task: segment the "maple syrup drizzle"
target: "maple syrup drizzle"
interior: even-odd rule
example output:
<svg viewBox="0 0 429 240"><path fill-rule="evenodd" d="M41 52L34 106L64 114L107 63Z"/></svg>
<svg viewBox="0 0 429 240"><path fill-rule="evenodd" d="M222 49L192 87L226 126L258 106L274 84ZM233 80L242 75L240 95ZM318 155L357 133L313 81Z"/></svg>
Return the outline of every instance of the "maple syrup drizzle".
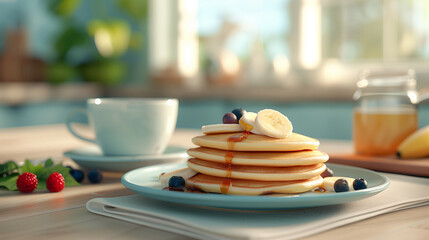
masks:
<svg viewBox="0 0 429 240"><path fill-rule="evenodd" d="M228 141L229 145L233 147L235 142L240 142L244 140L249 136L250 132L246 131L245 131L240 134L233 135L229 137L227 141ZM234 150L230 148L229 148L229 150Z"/></svg>
<svg viewBox="0 0 429 240"><path fill-rule="evenodd" d="M233 152L234 146L236 142L240 142L246 139L250 133L251 132L245 131L243 133L235 135L229 137L227 141L228 147L228 149L224 156L224 159L227 166L226 171L226 176L222 183L220 187L220 190L222 194L226 194L230 188L231 182L232 162L233 156L234 158Z"/></svg>
<svg viewBox="0 0 429 240"><path fill-rule="evenodd" d="M233 152L231 151L227 151L224 157L225 163L227 164L226 173L226 178L230 178L231 177L232 167L232 160L234 156L233 157Z"/></svg>
<svg viewBox="0 0 429 240"><path fill-rule="evenodd" d="M231 183L231 179L229 178L225 178L222 183L220 187L220 190L222 194L227 194L228 191L230 187Z"/></svg>

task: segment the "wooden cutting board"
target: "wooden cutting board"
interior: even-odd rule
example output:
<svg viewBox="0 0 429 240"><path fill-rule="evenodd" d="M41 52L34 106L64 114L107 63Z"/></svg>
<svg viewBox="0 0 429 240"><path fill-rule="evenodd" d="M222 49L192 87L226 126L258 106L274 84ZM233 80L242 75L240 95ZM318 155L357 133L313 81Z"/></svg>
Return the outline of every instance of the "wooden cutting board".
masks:
<svg viewBox="0 0 429 240"><path fill-rule="evenodd" d="M417 159L399 159L395 156L380 157L376 157L362 156L354 154L331 154L328 163L335 163L353 166L360 167L383 172L397 173L401 174L412 175L416 176L429 177L429 158Z"/></svg>

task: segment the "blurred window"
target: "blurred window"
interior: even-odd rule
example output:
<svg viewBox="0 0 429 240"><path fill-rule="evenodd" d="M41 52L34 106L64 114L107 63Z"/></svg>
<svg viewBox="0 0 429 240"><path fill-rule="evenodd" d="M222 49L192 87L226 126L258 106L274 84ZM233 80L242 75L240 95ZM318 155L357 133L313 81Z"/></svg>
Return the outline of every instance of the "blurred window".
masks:
<svg viewBox="0 0 429 240"><path fill-rule="evenodd" d="M425 0L350 0L346 1L338 0L322 0L322 43L323 58L336 58L346 60L416 60L429 58L429 28L427 24L429 21L429 1Z"/></svg>
<svg viewBox="0 0 429 240"><path fill-rule="evenodd" d="M239 0L229 0L207 1L198 1L198 33L201 38L208 38L223 33L222 31L230 31L224 33L229 35L224 46L242 58L248 56L253 42L258 41L262 41L266 47L267 55L272 58L279 54L289 56L288 37L290 30L290 21L288 15L288 4L289 0L272 0L268 2L259 0L249 0L244 2Z"/></svg>
<svg viewBox="0 0 429 240"><path fill-rule="evenodd" d="M169 48L168 52L177 52L169 64L177 67L182 75L187 76L202 77L210 83L256 85L278 83L285 84L298 81L302 84L319 84L323 85L342 84L346 86L354 85L357 73L363 69L380 69L388 71L399 68L415 68L418 79L422 74L429 78L429 70L425 61L429 58L429 0L423 0L249 0L245 1L233 0L178 0L177 5L178 12L176 22L171 23L177 25L178 44Z"/></svg>

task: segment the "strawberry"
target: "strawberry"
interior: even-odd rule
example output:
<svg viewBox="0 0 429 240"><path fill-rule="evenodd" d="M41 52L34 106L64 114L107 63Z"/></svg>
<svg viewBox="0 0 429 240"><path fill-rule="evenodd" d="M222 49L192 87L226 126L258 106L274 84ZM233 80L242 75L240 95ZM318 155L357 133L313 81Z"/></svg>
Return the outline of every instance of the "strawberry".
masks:
<svg viewBox="0 0 429 240"><path fill-rule="evenodd" d="M65 185L65 181L64 178L61 173L55 172L51 174L46 181L47 189L52 192L58 192L62 191Z"/></svg>
<svg viewBox="0 0 429 240"><path fill-rule="evenodd" d="M18 176L18 178L16 182L17 188L23 193L28 193L33 192L36 188L38 184L38 180L36 175L32 173L26 172Z"/></svg>

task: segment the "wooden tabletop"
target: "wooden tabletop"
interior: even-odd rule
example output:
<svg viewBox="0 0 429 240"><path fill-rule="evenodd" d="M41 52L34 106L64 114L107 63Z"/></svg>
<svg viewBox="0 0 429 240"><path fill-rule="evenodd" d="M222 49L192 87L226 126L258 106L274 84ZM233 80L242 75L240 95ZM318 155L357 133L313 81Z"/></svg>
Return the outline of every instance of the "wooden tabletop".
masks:
<svg viewBox="0 0 429 240"><path fill-rule="evenodd" d="M23 194L17 191L0 190L0 225L1 239L50 239L55 238L66 239L189 239L189 238L94 214L87 211L85 205L88 200L97 197L111 197L134 194L120 184L121 173L109 173L105 172L103 181L98 184L92 184L85 180L81 186L69 187L58 193L51 193L47 191L38 191L28 194ZM51 157L57 160L63 159L64 165L77 166L71 160L63 157L63 152L88 144L76 139L69 133L64 125L51 125L45 126L26 127L0 130L0 163L10 160L23 161L27 158L32 159L43 159ZM306 238L310 240L331 239L404 239L426 239L429 234L429 206L425 206L382 215L331 230ZM170 143L172 145L186 147L192 146L191 138L199 133L200 131L177 129ZM351 149L351 142L322 140L321 149L329 153ZM89 131L83 126L80 131Z"/></svg>

